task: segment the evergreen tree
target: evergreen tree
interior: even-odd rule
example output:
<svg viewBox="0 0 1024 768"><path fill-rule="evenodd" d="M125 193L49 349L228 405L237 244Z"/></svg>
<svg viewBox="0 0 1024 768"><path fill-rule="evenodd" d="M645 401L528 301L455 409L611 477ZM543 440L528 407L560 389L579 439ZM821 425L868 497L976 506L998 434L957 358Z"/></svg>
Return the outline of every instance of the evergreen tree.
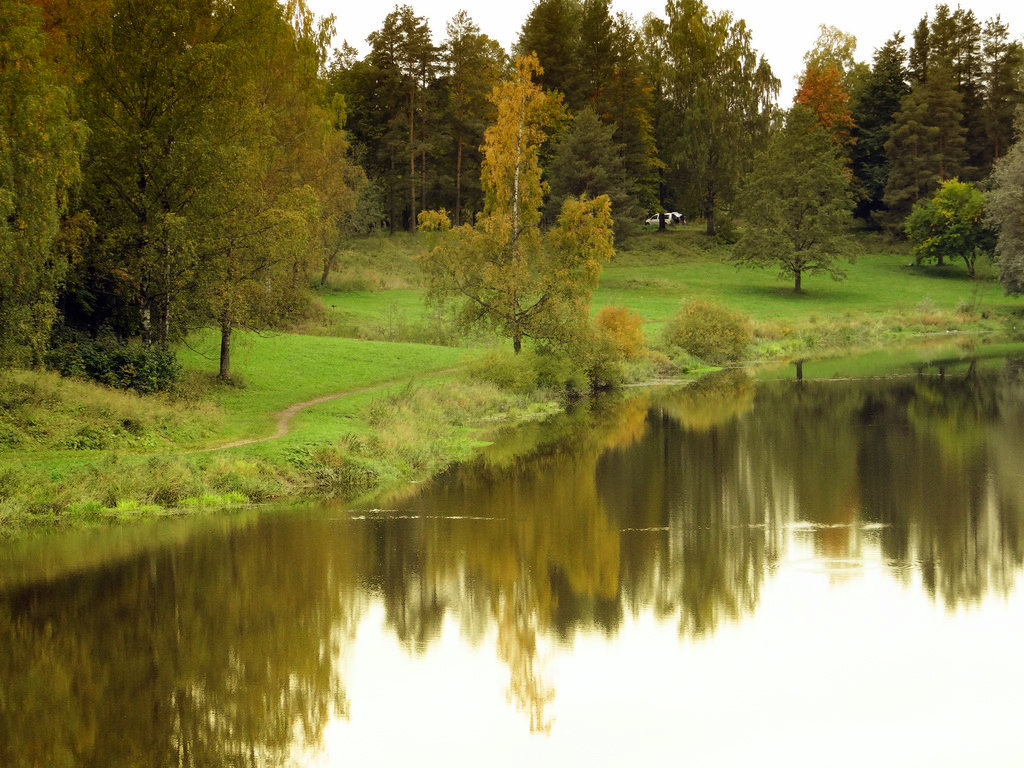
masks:
<svg viewBox="0 0 1024 768"><path fill-rule="evenodd" d="M454 194L452 202L454 224L458 226L482 209L482 192L479 182L481 155L479 150L485 128L493 119L493 106L487 97L502 75L506 57L497 42L483 34L463 10L447 24L447 37L443 47L444 85L448 98L447 122L451 128L454 157L448 161L454 164L453 180Z"/></svg>
<svg viewBox="0 0 1024 768"><path fill-rule="evenodd" d="M537 0L524 23L514 49L517 56L522 57L536 54L543 72L538 75L538 83L542 88L563 94L566 103L572 108L581 106L584 101L577 44L579 37L582 9L580 0Z"/></svg>
<svg viewBox="0 0 1024 768"><path fill-rule="evenodd" d="M890 168L885 150L892 128L895 115L899 111L902 99L909 93L908 73L902 35L897 33L880 48L876 50L871 71L860 83L851 95L851 111L854 122L853 137L855 141L851 150L852 168L860 192L856 213L858 217L869 219L883 207L882 199Z"/></svg>
<svg viewBox="0 0 1024 768"><path fill-rule="evenodd" d="M981 168L988 168L1007 151L1013 140L1013 126L1014 114L1024 101L1024 47L1018 42L1009 40L1008 27L997 17L986 22L983 32L983 53L984 71L983 86L984 102L982 110L983 140L979 143L984 151L978 162Z"/></svg>
<svg viewBox="0 0 1024 768"><path fill-rule="evenodd" d="M617 49L615 23L610 12L610 0L582 0L580 11L579 34L576 44L575 55L578 73L576 78L578 103L570 100L567 105L575 112L587 105L601 113L606 89L613 80L618 59L623 52Z"/></svg>
<svg viewBox="0 0 1024 768"><path fill-rule="evenodd" d="M958 176L966 166L965 130L962 124L962 102L949 70L936 66L927 79L902 100L900 111L896 114L886 147L890 167L883 198L887 210L880 215L884 224L892 231L900 231L904 220L915 203L931 194L942 181Z"/></svg>
<svg viewBox="0 0 1024 768"><path fill-rule="evenodd" d="M625 167L623 146L614 139L616 127L603 125L591 108L585 108L573 117L571 128L560 136L556 143L552 159L546 171L550 186L550 192L547 207L549 220L554 222L566 198L609 196L616 235L620 239L635 228L635 223L643 218L644 212L636 205L636 191Z"/></svg>
<svg viewBox="0 0 1024 768"><path fill-rule="evenodd" d="M426 93L434 77L438 53L432 42L429 27L425 18L416 16L411 6L403 5L386 15L381 28L367 37L372 49L368 58L373 70L370 84L374 89L367 97L380 99L384 124L378 131L380 139L377 149L378 161L388 192L389 225L392 232L400 219L406 229L414 229L423 180L426 146L423 135L427 118Z"/></svg>
<svg viewBox="0 0 1024 768"><path fill-rule="evenodd" d="M771 138L766 149L757 155L751 172L746 179L739 200L748 228L735 247L732 258L736 263L762 267L778 266L780 277L794 280L794 292L802 292L803 276L808 273L825 272L838 280L846 276L837 261L851 252L846 232L851 217L852 201L845 161L838 153L833 138L819 124L812 111L795 104L787 115L785 127Z"/></svg>
<svg viewBox="0 0 1024 768"><path fill-rule="evenodd" d="M654 136L654 100L650 83L645 76L641 59L642 43L639 34L628 17L619 14L613 24L613 47L616 57L611 78L605 85L598 103L597 110L603 121L615 126L614 140L622 146L624 168L628 178L632 179L636 205L645 211L655 210L658 206L658 185L661 167Z"/></svg>

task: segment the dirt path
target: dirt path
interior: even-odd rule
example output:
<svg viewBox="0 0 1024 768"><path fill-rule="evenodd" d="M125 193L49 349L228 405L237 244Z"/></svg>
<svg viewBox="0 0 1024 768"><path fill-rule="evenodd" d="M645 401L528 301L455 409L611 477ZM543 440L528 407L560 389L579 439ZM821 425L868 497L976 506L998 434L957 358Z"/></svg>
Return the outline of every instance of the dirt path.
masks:
<svg viewBox="0 0 1024 768"><path fill-rule="evenodd" d="M263 437L242 439L211 447L187 452L190 453L206 453L274 440L286 435L290 432L292 419L304 409L318 404L332 400L384 389L398 384L407 383L410 379L397 379L374 385L339 392L292 404L274 414L276 418L276 427L273 434ZM434 372L426 378L430 378L454 372L458 368L453 368Z"/></svg>

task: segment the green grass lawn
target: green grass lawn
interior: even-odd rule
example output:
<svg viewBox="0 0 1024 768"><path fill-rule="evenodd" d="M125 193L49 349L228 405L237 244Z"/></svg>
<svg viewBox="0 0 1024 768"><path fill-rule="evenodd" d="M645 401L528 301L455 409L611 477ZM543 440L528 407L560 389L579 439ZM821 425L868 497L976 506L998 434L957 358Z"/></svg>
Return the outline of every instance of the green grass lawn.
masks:
<svg viewBox="0 0 1024 768"><path fill-rule="evenodd" d="M923 315L954 312L968 306L976 315L1024 309L1024 299L1004 296L992 263L978 264L978 277L969 278L961 261L941 268L935 265L909 266L913 257L886 246L876 236L862 237L865 252L851 264L842 263L848 278L839 282L824 274L805 274L803 294L793 293L791 280L780 280L775 270L738 267L727 260L730 247L709 241L698 224L662 233L644 233L631 238L603 270L600 283L593 295L592 312L607 306L624 306L645 318L648 338L654 340L662 324L689 298L713 299L733 309L745 311L758 323L784 323L868 317L891 318L900 314ZM328 291L322 294L330 323L343 334L378 339L418 338L431 319L412 276L397 290ZM415 240L406 236L391 256L406 262L399 272L412 275L408 262L416 252Z"/></svg>
<svg viewBox="0 0 1024 768"><path fill-rule="evenodd" d="M726 248L704 250L701 246L705 236L691 227L679 231L638 236L604 270L599 288L594 295L594 310L609 305L623 305L637 312L656 329L689 297L712 298L729 307L747 312L757 321L781 321L822 317L929 310L955 311L959 305L973 305L980 311L1022 308L1021 299L1005 297L990 265L981 265L977 279L968 278L962 263L939 267L931 265L908 267L913 258L903 253L877 252L863 254L852 264L843 264L849 276L841 282L824 275L806 275L803 294L792 293L792 280L779 280L776 271L736 266L725 259Z"/></svg>
<svg viewBox="0 0 1024 768"><path fill-rule="evenodd" d="M289 405L327 395L393 382L398 386L417 377L462 365L467 350L449 347L287 334L260 335L236 333L231 367L238 380L238 386L221 386L214 389L212 398L226 415L222 430L215 438L222 441L268 434L274 430L274 413ZM211 331L195 335L179 356L186 370L210 374L216 367L215 356L219 349L219 336ZM317 414L341 407L349 411L356 401L348 401L343 405L326 403L313 406L296 421L297 426L315 424Z"/></svg>

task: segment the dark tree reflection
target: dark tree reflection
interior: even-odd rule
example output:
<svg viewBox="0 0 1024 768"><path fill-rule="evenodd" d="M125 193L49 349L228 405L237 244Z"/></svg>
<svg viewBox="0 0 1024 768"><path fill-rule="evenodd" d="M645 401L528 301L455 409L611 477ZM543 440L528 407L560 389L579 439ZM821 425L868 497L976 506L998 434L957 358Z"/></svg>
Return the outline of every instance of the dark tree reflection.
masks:
<svg viewBox="0 0 1024 768"><path fill-rule="evenodd" d="M975 363L873 381L805 380L755 384L743 372L727 372L681 388L593 404L501 439L478 460L415 492L378 503L396 512L357 515L339 510L272 516L102 558L78 557L74 567L0 573L0 766L264 766L284 763L298 744L317 744L331 716L346 716L349 708L340 660L370 602L382 603L387 627L411 655L427 653L449 617L474 644L494 636L497 656L508 668L508 696L535 732L551 728L550 705L557 693L544 648L572 644L578 632L616 634L627 617L649 612L677 624L682 637L701 637L756 610L765 583L794 547L807 545L824 566L880 556L894 575L952 607L1011 590L1024 558L1024 363Z"/></svg>

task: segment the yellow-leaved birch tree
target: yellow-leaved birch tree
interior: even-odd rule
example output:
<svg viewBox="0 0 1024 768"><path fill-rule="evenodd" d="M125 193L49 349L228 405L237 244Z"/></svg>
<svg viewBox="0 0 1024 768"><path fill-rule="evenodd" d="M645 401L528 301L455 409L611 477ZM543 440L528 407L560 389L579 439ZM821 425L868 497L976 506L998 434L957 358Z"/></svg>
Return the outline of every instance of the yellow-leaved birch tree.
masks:
<svg viewBox="0 0 1024 768"><path fill-rule="evenodd" d="M543 91L533 80L541 71L537 58L533 55L517 59L515 78L497 84L490 97L497 109L497 120L485 133L482 181L485 193L485 209L475 224L452 228L446 211L422 211L420 227L442 232L435 246L420 259L427 279L427 300L437 305L457 304L460 325L466 328L483 326L511 339L517 354L526 338L557 343L573 339L587 321L590 297L604 264L613 253L611 204L607 196L566 200L555 226L543 234L539 228L545 188L538 154L550 128L564 113L559 97Z"/></svg>

